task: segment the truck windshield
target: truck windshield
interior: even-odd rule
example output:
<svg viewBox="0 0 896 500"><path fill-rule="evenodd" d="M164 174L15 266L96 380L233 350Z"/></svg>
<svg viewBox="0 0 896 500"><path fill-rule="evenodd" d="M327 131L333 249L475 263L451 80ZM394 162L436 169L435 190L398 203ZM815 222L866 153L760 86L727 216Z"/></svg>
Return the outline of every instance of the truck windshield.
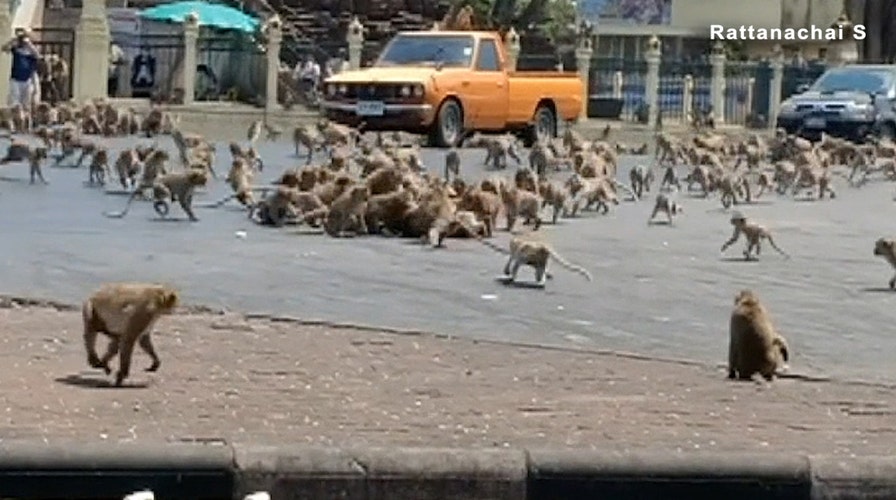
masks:
<svg viewBox="0 0 896 500"><path fill-rule="evenodd" d="M856 91L872 94L882 94L888 91L893 81L893 73L886 70L873 70L854 68L846 68L829 71L822 75L812 86L809 90L825 93L841 91Z"/></svg>
<svg viewBox="0 0 896 500"><path fill-rule="evenodd" d="M467 67L471 66L474 44L473 36L457 35L429 35L425 36L413 35L398 35L389 42L375 65L379 67L409 65L440 65L446 67Z"/></svg>

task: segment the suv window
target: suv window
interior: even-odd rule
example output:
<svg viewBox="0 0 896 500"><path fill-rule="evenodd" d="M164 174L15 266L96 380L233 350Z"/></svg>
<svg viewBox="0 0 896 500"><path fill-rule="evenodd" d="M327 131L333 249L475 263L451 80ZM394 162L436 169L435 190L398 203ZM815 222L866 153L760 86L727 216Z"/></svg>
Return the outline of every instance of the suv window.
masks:
<svg viewBox="0 0 896 500"><path fill-rule="evenodd" d="M492 40L481 40L480 45L476 68L479 71L500 71L500 64L496 42Z"/></svg>

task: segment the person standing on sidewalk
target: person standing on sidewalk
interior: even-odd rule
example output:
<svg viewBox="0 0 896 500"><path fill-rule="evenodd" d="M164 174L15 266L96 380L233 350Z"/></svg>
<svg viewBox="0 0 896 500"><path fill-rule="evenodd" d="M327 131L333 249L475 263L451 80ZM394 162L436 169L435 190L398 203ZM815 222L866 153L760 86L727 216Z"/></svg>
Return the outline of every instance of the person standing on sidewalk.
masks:
<svg viewBox="0 0 896 500"><path fill-rule="evenodd" d="M38 61L40 54L36 47L30 39L28 32L25 28L16 28L14 38L3 45L1 49L12 54L12 64L10 86L8 100L10 107L19 104L30 111L35 91L35 85Z"/></svg>

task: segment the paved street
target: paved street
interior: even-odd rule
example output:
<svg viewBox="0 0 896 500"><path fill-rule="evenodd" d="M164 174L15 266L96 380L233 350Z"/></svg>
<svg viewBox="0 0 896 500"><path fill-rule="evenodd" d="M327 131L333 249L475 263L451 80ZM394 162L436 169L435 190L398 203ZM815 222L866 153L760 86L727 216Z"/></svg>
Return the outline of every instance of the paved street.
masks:
<svg viewBox="0 0 896 500"><path fill-rule="evenodd" d="M137 202L126 219L108 219L100 213L120 210L126 198L83 186L87 169L45 168L49 186L0 181L0 256L0 292L77 302L101 282L113 280L162 280L182 287L187 301L239 311L273 313L339 322L424 330L472 337L547 344L573 344L715 363L725 361L728 317L736 290L751 286L764 297L780 329L792 344L792 371L855 378L896 380L891 354L896 351L896 337L892 333L894 294L881 292L892 274L888 265L871 254L875 238L894 234L892 186L881 182L857 190L840 185L837 200L811 203L772 197L742 210L774 230L777 243L794 257L788 262L765 246L761 262L726 261L717 251L732 230L717 200L684 199L686 213L672 226L647 226L650 202L624 202L607 216L593 215L545 226L545 235L568 260L589 268L595 276L593 284L556 266L546 291L506 287L495 281L504 263L503 257L474 241L448 240L447 249L433 250L402 240L376 237L343 239L256 227L237 208L201 209L198 223L157 221L150 205ZM266 180L297 162L288 144L262 144ZM482 151L464 151L466 177L481 176ZM227 186L217 180L198 201L216 201L228 193ZM27 178L26 164L3 166L0 176ZM441 169L443 152L427 151L424 158L432 168ZM217 169L222 178L230 159L221 146ZM619 174L622 180L636 159L627 157ZM134 139L107 140L115 151ZM731 248L726 257L738 258L742 242ZM531 269L522 270L521 278L532 279ZM244 240L234 236L240 230L248 232ZM159 141L173 149L169 137Z"/></svg>

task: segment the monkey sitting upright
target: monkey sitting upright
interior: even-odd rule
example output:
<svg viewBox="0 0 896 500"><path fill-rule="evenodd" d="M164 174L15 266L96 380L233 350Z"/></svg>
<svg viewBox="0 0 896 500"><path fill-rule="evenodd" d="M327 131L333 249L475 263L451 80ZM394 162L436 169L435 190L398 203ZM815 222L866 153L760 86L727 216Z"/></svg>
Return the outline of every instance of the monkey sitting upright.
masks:
<svg viewBox="0 0 896 500"><path fill-rule="evenodd" d="M775 243L769 230L763 226L748 221L744 215L736 211L731 216L730 222L735 228L734 232L731 238L724 243L721 248L721 252L724 252L727 248L738 240L742 233L747 240L747 246L743 253L745 260L751 260L757 258L761 249L760 244L763 239L768 240L772 247L787 259L789 255L778 247ZM755 257L752 255L755 249Z"/></svg>
<svg viewBox="0 0 896 500"><path fill-rule="evenodd" d="M789 359L789 351L787 343L783 337L778 334L773 325L770 316L756 294L750 290L741 290L735 298L735 306L730 319L730 331L728 365L728 379L750 380L757 372L768 381L772 381L777 373Z"/></svg>

